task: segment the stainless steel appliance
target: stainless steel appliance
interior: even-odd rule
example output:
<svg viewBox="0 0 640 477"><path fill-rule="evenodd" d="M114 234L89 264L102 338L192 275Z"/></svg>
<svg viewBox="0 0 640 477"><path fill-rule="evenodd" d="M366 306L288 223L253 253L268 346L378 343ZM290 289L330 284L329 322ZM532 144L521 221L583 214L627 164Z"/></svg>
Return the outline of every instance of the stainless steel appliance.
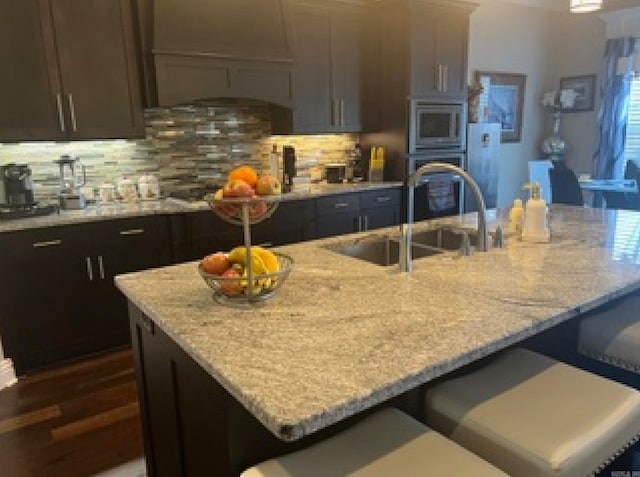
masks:
<svg viewBox="0 0 640 477"><path fill-rule="evenodd" d="M12 207L21 206L30 206L35 204L33 192L32 173L28 165L11 163L6 165L0 166L0 205Z"/></svg>
<svg viewBox="0 0 640 477"><path fill-rule="evenodd" d="M464 209L464 184L459 175L448 172L437 172L424 175L415 189L414 196L414 211L413 222L462 213ZM418 168L430 162L440 162L454 165L462 169L466 168L464 152L440 151L427 154L413 155L408 156L408 168L407 175L411 176Z"/></svg>
<svg viewBox="0 0 640 477"><path fill-rule="evenodd" d="M467 137L467 171L478 185L482 193L487 208L497 208L498 199L501 138L501 123L469 123ZM465 205L465 212L471 212L478 211L474 198L468 195Z"/></svg>
<svg viewBox="0 0 640 477"><path fill-rule="evenodd" d="M441 99L437 98L423 99L414 99L409 100L409 153L414 154L436 149L440 150L444 149L449 150L461 151L465 150L466 134L466 116L467 110L466 101L459 99Z"/></svg>
<svg viewBox="0 0 640 477"><path fill-rule="evenodd" d="M79 158L72 158L67 155L62 155L59 160L53 161L59 165L60 175L60 187L58 196L61 209L68 210L85 208L86 204L84 196L79 189L86 184L86 170L84 165L80 163Z"/></svg>

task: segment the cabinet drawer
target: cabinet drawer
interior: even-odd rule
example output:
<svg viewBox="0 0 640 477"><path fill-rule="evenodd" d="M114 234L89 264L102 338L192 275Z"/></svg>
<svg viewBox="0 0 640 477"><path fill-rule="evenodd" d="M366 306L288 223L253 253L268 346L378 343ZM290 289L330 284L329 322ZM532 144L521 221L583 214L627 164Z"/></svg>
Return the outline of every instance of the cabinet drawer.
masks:
<svg viewBox="0 0 640 477"><path fill-rule="evenodd" d="M326 215L338 212L352 212L350 211L358 212L360 205L360 199L358 194L340 194L333 196L318 198L316 204L316 210L318 215Z"/></svg>
<svg viewBox="0 0 640 477"><path fill-rule="evenodd" d="M117 243L119 241L125 241L129 242L155 240L166 242L169 236L169 222L166 216L151 216L100 222L101 223L86 224L87 232L95 233L95 239L101 241L105 241L109 244Z"/></svg>
<svg viewBox="0 0 640 477"><path fill-rule="evenodd" d="M360 205L363 209L367 208L386 207L400 204L401 193L399 188L389 188L391 189L386 189L364 192L361 194L360 201Z"/></svg>
<svg viewBox="0 0 640 477"><path fill-rule="evenodd" d="M77 233L78 226L68 226L64 227L48 227L11 232L4 233L0 234L0 263L10 260L14 260L19 257L36 257L42 254L46 254L53 250L72 250L81 243L81 234Z"/></svg>

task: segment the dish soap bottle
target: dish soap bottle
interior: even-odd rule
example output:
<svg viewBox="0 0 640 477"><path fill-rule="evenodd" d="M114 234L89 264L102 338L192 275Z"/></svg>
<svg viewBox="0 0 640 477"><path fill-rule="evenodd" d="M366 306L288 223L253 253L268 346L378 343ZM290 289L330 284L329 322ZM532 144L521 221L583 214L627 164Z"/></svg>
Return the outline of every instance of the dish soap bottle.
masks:
<svg viewBox="0 0 640 477"><path fill-rule="evenodd" d="M509 214L509 218L508 233L511 234L519 235L522 233L524 213L523 205L521 199L516 198L513 203L512 207Z"/></svg>
<svg viewBox="0 0 640 477"><path fill-rule="evenodd" d="M547 218L547 207L546 203L541 197L541 189L539 183L531 183L524 186L525 189L530 189L531 193L525 207L524 224L522 235L522 240L525 241L542 243L549 242L550 238L550 233Z"/></svg>

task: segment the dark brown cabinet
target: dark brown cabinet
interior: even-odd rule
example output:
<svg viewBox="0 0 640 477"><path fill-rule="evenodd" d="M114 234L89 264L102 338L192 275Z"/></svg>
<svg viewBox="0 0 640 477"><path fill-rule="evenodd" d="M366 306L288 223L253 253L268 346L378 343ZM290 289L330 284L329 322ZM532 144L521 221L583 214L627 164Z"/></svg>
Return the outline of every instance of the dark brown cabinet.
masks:
<svg viewBox="0 0 640 477"><path fill-rule="evenodd" d="M355 193L342 194L319 198L316 204L318 237L321 238L356 232L360 232L398 224L400 220L400 187Z"/></svg>
<svg viewBox="0 0 640 477"><path fill-rule="evenodd" d="M467 50L469 19L469 11L460 7L426 3L419 0L415 0L411 2L410 29L410 43L411 85L410 92L412 96L443 95L461 97L466 95Z"/></svg>
<svg viewBox="0 0 640 477"><path fill-rule="evenodd" d="M144 136L138 56L133 26L133 16L131 2L127 0L26 0L19 2L2 0L2 4L0 60L6 65L11 65L10 74L0 77L0 99L3 105L3 113L0 122L0 141L39 140L60 140L139 137Z"/></svg>
<svg viewBox="0 0 640 477"><path fill-rule="evenodd" d="M159 105L170 105L208 98L250 98L263 100L289 109L292 105L291 82L293 58L289 16L289 0L245 0L223 1L197 0L155 0L153 7L153 43L158 99Z"/></svg>
<svg viewBox="0 0 640 477"><path fill-rule="evenodd" d="M0 285L5 291L5 299L0 301L0 328L7 356L11 356L19 374L38 368L106 349L127 344L129 340L126 301L113 282L113 277L118 274L168 264L171 260L169 243L168 222L167 217L146 217L30 230L0 234L0 266L3 272L0 276Z"/></svg>
<svg viewBox="0 0 640 477"><path fill-rule="evenodd" d="M315 205L315 200L307 199L280 203L271 217L261 222L251 226L251 237L253 245L278 246L312 239L316 238ZM211 211L203 211L189 214L187 220L187 234L190 245L190 251L189 258L195 260L217 251L227 251L244 243L243 230L241 226L231 224L226 222Z"/></svg>
<svg viewBox="0 0 640 477"><path fill-rule="evenodd" d="M294 49L296 57L296 67L294 71L293 95L294 101L293 123L294 133L320 133L354 131L360 131L360 18L354 7L300 2L294 8Z"/></svg>

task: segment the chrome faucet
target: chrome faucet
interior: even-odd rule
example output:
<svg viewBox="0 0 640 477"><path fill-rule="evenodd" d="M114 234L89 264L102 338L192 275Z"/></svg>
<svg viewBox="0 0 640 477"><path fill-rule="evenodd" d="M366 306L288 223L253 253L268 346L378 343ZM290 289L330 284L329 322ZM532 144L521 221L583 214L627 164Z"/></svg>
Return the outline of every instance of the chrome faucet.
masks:
<svg viewBox="0 0 640 477"><path fill-rule="evenodd" d="M411 248L412 225L414 213L414 198L415 188L423 175L430 172L443 171L447 171L452 172L460 176L470 188L474 196L478 210L478 236L476 250L484 252L488 251L488 237L486 221L486 206L480 190L477 184L469 174L462 169L451 164L438 162L432 162L422 166L411 175L408 180L408 196L407 211L408 219L407 223L401 225L400 255L400 271L409 273L412 269Z"/></svg>

